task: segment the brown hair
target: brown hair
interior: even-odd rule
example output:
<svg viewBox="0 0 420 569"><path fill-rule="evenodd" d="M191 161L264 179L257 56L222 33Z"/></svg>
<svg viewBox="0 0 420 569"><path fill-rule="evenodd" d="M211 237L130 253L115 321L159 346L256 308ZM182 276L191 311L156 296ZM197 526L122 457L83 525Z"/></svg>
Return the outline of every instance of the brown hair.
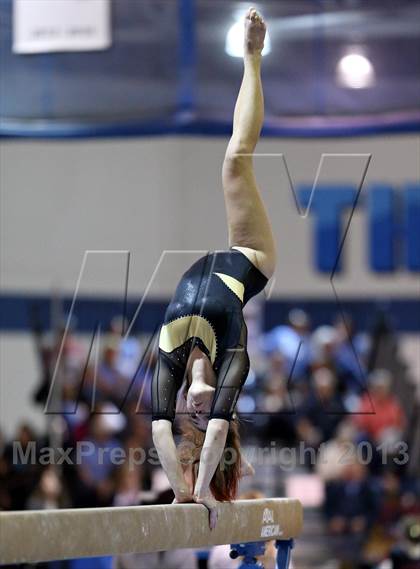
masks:
<svg viewBox="0 0 420 569"><path fill-rule="evenodd" d="M241 458L240 447L239 424L237 418L230 421L224 452L210 484L210 489L215 499L219 501L233 501L237 496L238 486L241 475ZM200 456L205 437L205 432L198 430L187 420L183 420L181 426L182 440L180 444L180 458L186 467L192 465L192 483L195 484Z"/></svg>

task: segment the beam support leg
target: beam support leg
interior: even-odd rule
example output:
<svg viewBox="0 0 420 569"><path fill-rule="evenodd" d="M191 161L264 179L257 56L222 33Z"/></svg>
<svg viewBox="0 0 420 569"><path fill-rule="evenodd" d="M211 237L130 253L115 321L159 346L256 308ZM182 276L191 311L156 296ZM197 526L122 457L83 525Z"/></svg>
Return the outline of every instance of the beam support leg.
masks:
<svg viewBox="0 0 420 569"><path fill-rule="evenodd" d="M277 556L277 566L276 564L277 569L288 569L289 567L291 555L291 551L294 546L294 542L291 538L290 540L276 540Z"/></svg>

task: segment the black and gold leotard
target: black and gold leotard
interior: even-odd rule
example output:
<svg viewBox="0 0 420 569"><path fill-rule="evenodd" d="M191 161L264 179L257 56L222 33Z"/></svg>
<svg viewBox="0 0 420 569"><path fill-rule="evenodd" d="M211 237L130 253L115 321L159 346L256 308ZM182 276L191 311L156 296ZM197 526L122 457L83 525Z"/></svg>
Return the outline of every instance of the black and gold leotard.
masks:
<svg viewBox="0 0 420 569"><path fill-rule="evenodd" d="M210 253L196 261L183 276L167 309L159 338L159 357L152 383L152 420L163 419L173 420L175 416L176 397L184 378L188 358L194 346L198 346L209 358L218 379L209 418L231 419L238 398L249 371L249 360L246 348L247 344L247 331L242 312L244 306L250 298L259 293L267 285L267 279L242 252L236 249L229 250Z"/></svg>

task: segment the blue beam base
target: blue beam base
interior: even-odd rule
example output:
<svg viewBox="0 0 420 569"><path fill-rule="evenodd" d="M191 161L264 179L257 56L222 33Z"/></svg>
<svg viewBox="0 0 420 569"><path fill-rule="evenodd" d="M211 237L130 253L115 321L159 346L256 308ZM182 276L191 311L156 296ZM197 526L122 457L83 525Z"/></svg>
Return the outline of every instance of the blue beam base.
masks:
<svg viewBox="0 0 420 569"><path fill-rule="evenodd" d="M243 557L242 562L239 566L239 569L248 569L263 568L262 564L258 562L257 557L264 555L265 551L266 543L264 542L251 542L247 543L231 544L230 558L235 559L239 557Z"/></svg>
<svg viewBox="0 0 420 569"><path fill-rule="evenodd" d="M277 569L288 569L290 564L291 552L294 546L294 542L291 538L290 540L276 540L277 556Z"/></svg>
<svg viewBox="0 0 420 569"><path fill-rule="evenodd" d="M242 562L238 569L248 569L263 568L262 564L256 558L265 554L266 542L250 542L248 543L231 544L230 558L235 559L239 557L243 557ZM294 546L294 541L291 539L287 540L276 540L277 556L277 560L276 569L288 569L290 564L291 552Z"/></svg>

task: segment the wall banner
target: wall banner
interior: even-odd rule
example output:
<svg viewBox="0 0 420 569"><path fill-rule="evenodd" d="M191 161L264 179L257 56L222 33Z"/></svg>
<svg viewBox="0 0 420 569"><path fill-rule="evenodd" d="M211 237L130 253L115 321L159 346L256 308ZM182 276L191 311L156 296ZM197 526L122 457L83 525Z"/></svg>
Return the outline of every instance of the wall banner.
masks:
<svg viewBox="0 0 420 569"><path fill-rule="evenodd" d="M111 0L14 0L13 9L13 52L21 54L67 51L81 51L102 50L111 46Z"/></svg>

